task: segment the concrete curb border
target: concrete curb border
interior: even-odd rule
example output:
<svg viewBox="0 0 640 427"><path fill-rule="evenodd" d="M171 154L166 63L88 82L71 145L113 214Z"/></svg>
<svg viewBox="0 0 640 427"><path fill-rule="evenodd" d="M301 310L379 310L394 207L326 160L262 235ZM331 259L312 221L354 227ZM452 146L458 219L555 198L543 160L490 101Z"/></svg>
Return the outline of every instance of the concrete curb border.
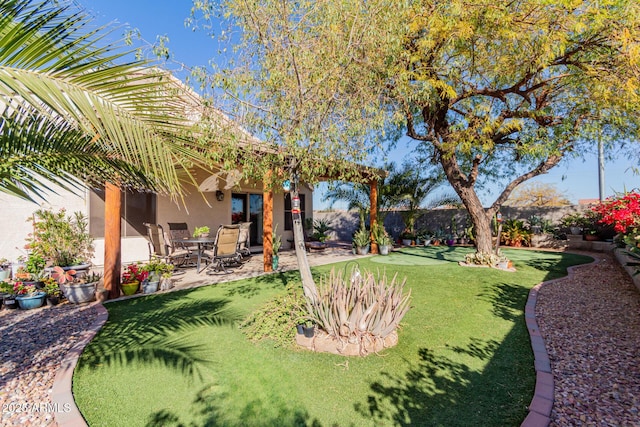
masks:
<svg viewBox="0 0 640 427"><path fill-rule="evenodd" d="M602 259L593 253L588 255L595 259L591 263L568 267L567 270L567 276L540 283L530 290L527 302L525 306L525 321L530 337L532 349L534 353L534 365L536 372L536 382L534 396L528 408L529 412L527 416L520 427L548 427L551 420L550 418L554 400L554 386L553 375L549 358L543 337L541 335L535 316L535 309L537 302L538 293L542 286L562 281L572 277L575 269L582 267L599 263Z"/></svg>
<svg viewBox="0 0 640 427"><path fill-rule="evenodd" d="M67 353L61 363L60 368L55 377L52 389L51 400L55 408L58 408L54 415L58 426L81 427L87 426L86 422L75 403L72 391L72 385L73 373L79 358L85 348L103 326L108 318L108 312L104 306L97 301L86 308L94 307L98 310L98 315L91 325L82 333L78 341Z"/></svg>

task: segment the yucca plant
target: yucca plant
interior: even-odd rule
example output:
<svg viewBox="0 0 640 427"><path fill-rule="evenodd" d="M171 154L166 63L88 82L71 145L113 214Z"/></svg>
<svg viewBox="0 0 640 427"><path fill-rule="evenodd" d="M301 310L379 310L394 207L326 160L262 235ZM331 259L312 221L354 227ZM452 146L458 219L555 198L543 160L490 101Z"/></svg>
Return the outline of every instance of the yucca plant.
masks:
<svg viewBox="0 0 640 427"><path fill-rule="evenodd" d="M401 321L409 309L410 297L410 291L404 293L405 280L399 283L395 274L390 283L384 274L376 276L369 272L360 273L359 268L355 267L351 271L348 280L344 271L332 269L329 275L321 280L318 287L318 297L316 301L307 300L307 307L309 311L309 316L320 328L331 336L345 342L360 344L386 338L397 329Z"/></svg>

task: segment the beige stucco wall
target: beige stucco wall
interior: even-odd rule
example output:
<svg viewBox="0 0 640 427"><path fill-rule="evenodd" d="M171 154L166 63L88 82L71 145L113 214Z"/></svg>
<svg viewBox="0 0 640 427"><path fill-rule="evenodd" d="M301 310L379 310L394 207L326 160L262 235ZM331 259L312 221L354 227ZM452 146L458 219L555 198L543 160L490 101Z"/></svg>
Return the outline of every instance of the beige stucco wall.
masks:
<svg viewBox="0 0 640 427"><path fill-rule="evenodd" d="M38 204L20 199L4 193L0 193L0 232L2 237L0 240L0 258L6 258L13 262L19 255L26 255L24 248L28 234L32 232L32 228L27 219L32 215L34 211L40 208L50 208L56 211L64 207L70 213L76 211L87 213L87 198L85 194L81 196L74 195L55 186L52 186L53 191L43 193L46 201Z"/></svg>
<svg viewBox="0 0 640 427"><path fill-rule="evenodd" d="M3 208L0 212L0 231L3 237L0 241L0 258L6 258L12 261L25 253L23 249L27 235L32 231L27 219L39 207L50 208L56 211L64 207L68 212L81 211L89 217L88 195L76 196L59 188L55 192L46 193L47 202L39 205L4 194L0 194L0 203ZM167 222L186 222L192 231L197 226L208 225L213 233L220 224L231 224L231 193L244 193L263 194L262 184L253 182L241 182L238 188L223 190L225 196L223 201L217 201L214 193L205 193L206 201L195 187L191 187L186 198L186 207L176 203L165 197L157 197L157 222L168 230ZM123 264L148 259L148 245L145 237L126 237L122 239L121 257ZM274 193L274 227L277 223L277 231L282 237L284 250L289 247L288 239L292 239L291 231L284 231L284 197L282 191ZM104 238L97 238L94 243L96 251L91 264L101 267L104 263ZM309 188L303 187L300 191L305 197L307 216L310 216L313 209L312 192ZM198 184L208 177L205 174L196 175Z"/></svg>

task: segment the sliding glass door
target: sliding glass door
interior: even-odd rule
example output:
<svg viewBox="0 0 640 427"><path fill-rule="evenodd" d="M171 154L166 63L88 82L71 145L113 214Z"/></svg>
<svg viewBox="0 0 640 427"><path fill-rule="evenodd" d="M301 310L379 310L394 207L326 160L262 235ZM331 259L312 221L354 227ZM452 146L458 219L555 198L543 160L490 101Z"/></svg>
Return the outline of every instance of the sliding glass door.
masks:
<svg viewBox="0 0 640 427"><path fill-rule="evenodd" d="M252 194L232 193L232 223L237 224L237 223L251 221L250 232L250 239L251 245L263 245L263 198L262 194Z"/></svg>

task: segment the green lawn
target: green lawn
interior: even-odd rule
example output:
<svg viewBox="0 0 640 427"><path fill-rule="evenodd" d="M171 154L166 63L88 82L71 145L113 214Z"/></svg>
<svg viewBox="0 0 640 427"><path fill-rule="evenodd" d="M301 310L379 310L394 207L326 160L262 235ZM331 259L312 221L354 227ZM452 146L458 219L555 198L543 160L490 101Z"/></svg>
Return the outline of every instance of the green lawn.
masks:
<svg viewBox="0 0 640 427"><path fill-rule="evenodd" d="M75 372L73 390L77 404L91 426L380 426L403 425L428 426L517 426L524 418L533 393L535 373L523 312L529 289L539 282L564 275L568 266L591 261L588 257L558 253L506 250L502 251L514 261L517 273L481 268L461 268L457 263L469 251L456 247L407 248L394 264L378 257L357 259L361 268L405 276L412 291L412 308L404 319L397 346L362 359L274 347L268 343L252 344L235 325L246 315L283 290L287 283L299 280L296 273L278 274L106 305L111 317L101 332L86 349ZM314 274L326 273L332 266L315 269Z"/></svg>

